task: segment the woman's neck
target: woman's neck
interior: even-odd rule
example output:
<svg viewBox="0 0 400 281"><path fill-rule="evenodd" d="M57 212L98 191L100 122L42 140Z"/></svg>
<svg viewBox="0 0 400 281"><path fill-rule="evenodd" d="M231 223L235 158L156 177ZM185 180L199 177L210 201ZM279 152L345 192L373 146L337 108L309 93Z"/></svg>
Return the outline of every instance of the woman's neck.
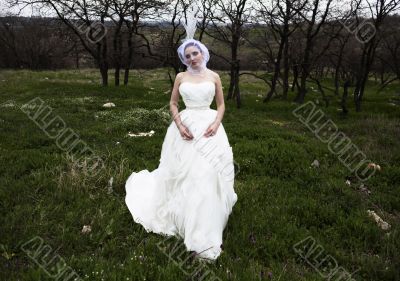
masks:
<svg viewBox="0 0 400 281"><path fill-rule="evenodd" d="M205 68L196 68L198 69L190 68L192 69L188 68L188 72L193 75L202 76L206 75L207 71L207 69Z"/></svg>

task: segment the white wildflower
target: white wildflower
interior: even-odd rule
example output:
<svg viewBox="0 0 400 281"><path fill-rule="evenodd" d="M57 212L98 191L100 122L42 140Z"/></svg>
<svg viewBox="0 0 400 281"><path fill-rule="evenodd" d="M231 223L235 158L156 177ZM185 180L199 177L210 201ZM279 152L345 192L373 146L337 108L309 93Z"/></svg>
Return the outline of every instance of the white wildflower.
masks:
<svg viewBox="0 0 400 281"><path fill-rule="evenodd" d="M382 230L389 230L391 226L390 224L386 222L373 211L369 210L366 212L370 215L369 216L373 218L378 225Z"/></svg>
<svg viewBox="0 0 400 281"><path fill-rule="evenodd" d="M318 160L315 159L312 163L311 166L317 168L319 168L320 164Z"/></svg>
<svg viewBox="0 0 400 281"><path fill-rule="evenodd" d="M113 177L111 177L108 182L108 185L107 190L108 194L111 194L113 191L113 186L112 188L113 182Z"/></svg>
<svg viewBox="0 0 400 281"><path fill-rule="evenodd" d="M380 171L381 169L380 165L373 163L369 163L368 166L368 168L374 168L372 169Z"/></svg>
<svg viewBox="0 0 400 281"><path fill-rule="evenodd" d="M15 101L11 100L10 100L6 102L5 102L0 105L0 107L14 107L16 106Z"/></svg>
<svg viewBox="0 0 400 281"><path fill-rule="evenodd" d="M115 107L115 104L111 102L109 102L104 104L103 103L103 107L108 108Z"/></svg>
<svg viewBox="0 0 400 281"><path fill-rule="evenodd" d="M87 234L91 232L91 226L89 225L84 225L81 232L84 234Z"/></svg>
<svg viewBox="0 0 400 281"><path fill-rule="evenodd" d="M148 132L140 132L136 134L129 132L128 131L128 136L131 137L143 137L148 136L150 137L155 133L154 130L152 130Z"/></svg>

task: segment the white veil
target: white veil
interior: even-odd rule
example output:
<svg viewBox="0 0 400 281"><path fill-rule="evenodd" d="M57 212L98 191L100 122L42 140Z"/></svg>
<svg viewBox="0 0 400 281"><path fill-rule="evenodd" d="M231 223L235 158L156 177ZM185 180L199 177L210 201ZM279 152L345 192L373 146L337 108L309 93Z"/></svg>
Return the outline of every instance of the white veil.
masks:
<svg viewBox="0 0 400 281"><path fill-rule="evenodd" d="M183 25L186 31L186 38L181 41L184 42L180 45L177 51L179 58L183 64L187 66L188 71L194 74L198 74L204 72L207 68L207 63L210 57L209 52L207 48L204 44L197 40L193 38L196 30L197 18L195 14L198 10L198 7L195 7L195 9L188 9L187 14L187 24L183 23ZM202 54L203 60L199 67L194 69L188 60L185 59L185 49L190 46L196 46Z"/></svg>

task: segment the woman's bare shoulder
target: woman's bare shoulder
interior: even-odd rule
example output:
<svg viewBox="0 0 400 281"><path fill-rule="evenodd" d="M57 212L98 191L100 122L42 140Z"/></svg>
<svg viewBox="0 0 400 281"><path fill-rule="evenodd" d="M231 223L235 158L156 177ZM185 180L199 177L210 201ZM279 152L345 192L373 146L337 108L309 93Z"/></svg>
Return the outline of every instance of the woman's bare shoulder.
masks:
<svg viewBox="0 0 400 281"><path fill-rule="evenodd" d="M212 75L218 76L218 73L217 72L210 69L207 70L211 71L209 72L213 74Z"/></svg>
<svg viewBox="0 0 400 281"><path fill-rule="evenodd" d="M220 77L218 73L214 71L210 70L209 71L209 72L215 84L216 83L219 81L220 81Z"/></svg>
<svg viewBox="0 0 400 281"><path fill-rule="evenodd" d="M178 74L177 72L176 79L181 79L185 76L185 72L179 72Z"/></svg>
<svg viewBox="0 0 400 281"><path fill-rule="evenodd" d="M209 73L211 74L214 79L218 79L219 78L219 74L216 72L209 69Z"/></svg>
<svg viewBox="0 0 400 281"><path fill-rule="evenodd" d="M179 86L185 76L185 72L180 72L176 74L175 81L178 85Z"/></svg>

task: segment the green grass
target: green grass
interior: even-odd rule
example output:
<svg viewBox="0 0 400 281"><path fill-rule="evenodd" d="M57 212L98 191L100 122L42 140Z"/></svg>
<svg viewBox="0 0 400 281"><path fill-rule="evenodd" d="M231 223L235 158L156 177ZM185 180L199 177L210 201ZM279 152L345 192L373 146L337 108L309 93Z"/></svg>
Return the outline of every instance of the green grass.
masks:
<svg viewBox="0 0 400 281"><path fill-rule="evenodd" d="M0 280L54 280L23 251L21 246L35 236L39 237L66 261L68 265L82 278L88 280L191 280L176 264L169 260L157 245L163 240L162 236L145 232L141 225L135 224L124 202L126 178L134 171L157 169L163 140L170 120L164 115L168 113L169 87L165 69L144 72L132 71L129 86L102 88L97 70L43 72L21 71L1 71L0 76L0 266ZM363 104L363 112L356 113L349 97L350 112L346 118L339 114L339 97L330 96L331 105L326 109L319 94L311 90L306 100L319 101L320 109L374 162L383 168L364 184L372 192L369 196L359 190L360 183L328 149L327 145L319 141L291 112L299 105L290 102L275 100L268 104L262 103L262 97L267 91L266 85L250 77L242 77L243 109L237 109L231 101L226 102L226 111L223 123L240 170L235 179L235 189L238 199L224 232L224 251L215 264L208 265L208 269L222 280L326 280L294 251L293 245L310 235L324 248L324 256L330 255L349 273L356 272L352 277L356 280L400 280L400 185L400 106L391 104L393 100L399 99L400 87L395 85L376 95L377 86L371 80ZM105 162L105 169L95 177L90 177L71 163L66 155L19 107L38 96L53 108L53 114L61 117ZM388 232L383 230L367 215L367 210L373 210L392 226ZM154 130L156 134L149 138L128 138L126 133ZM88 234L81 234L83 225L91 225L92 231ZM116 108L106 109L101 106L107 102L115 102ZM227 73L220 73L227 92ZM321 163L319 168L309 167L316 158ZM350 186L344 184L348 176L352 181ZM113 176L112 192L107 188Z"/></svg>

